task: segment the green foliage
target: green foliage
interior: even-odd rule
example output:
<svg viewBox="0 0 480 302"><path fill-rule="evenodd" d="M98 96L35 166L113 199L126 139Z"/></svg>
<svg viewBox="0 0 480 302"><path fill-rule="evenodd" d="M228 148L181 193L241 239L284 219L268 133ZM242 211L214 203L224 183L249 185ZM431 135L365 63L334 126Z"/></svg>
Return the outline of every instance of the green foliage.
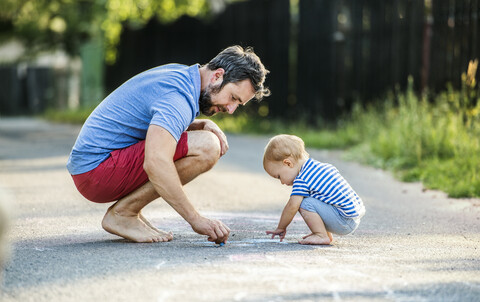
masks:
<svg viewBox="0 0 480 302"><path fill-rule="evenodd" d="M209 1L205 0L106 0L106 14L104 19L100 25L105 34L106 52L106 58L107 62L112 63L116 60L116 46L119 42L121 31L126 21L135 26L141 26L147 23L152 17L156 17L162 22L168 23L175 20L182 15L197 16L205 17L209 12Z"/></svg>
<svg viewBox="0 0 480 302"><path fill-rule="evenodd" d="M31 53L45 49L60 48L65 49L70 55L78 55L82 44L90 39L100 37L104 38L105 56L107 62L114 62L116 58L116 49L123 27L128 25L135 26L142 26L152 18L156 17L163 22L170 22L185 14L192 16L206 16L210 10L210 2L206 0L21 0L1 0L0 5L0 28L3 28L3 39L13 36L22 39Z"/></svg>
<svg viewBox="0 0 480 302"><path fill-rule="evenodd" d="M0 2L0 22L4 24L10 24L12 30L3 33L4 37L14 36L21 39L26 45L30 55L40 50L57 48L59 47L66 50L69 54L77 54L81 44L92 36L99 34L98 26L104 12L105 1L90 1L86 0L82 1L66 0L26 0L22 1L12 0L4 0Z"/></svg>

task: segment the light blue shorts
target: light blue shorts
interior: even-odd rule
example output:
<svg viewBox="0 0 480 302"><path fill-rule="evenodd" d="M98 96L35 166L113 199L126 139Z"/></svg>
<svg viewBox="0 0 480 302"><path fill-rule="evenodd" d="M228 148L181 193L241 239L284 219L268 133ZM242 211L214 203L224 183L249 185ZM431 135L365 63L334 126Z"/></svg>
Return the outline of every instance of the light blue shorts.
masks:
<svg viewBox="0 0 480 302"><path fill-rule="evenodd" d="M300 207L305 210L310 212L314 212L318 214L322 219L324 223L327 230L332 233L340 235L346 235L351 233L355 231L360 223L360 219L351 218L347 218L341 215L335 206L327 204L317 199L311 197L307 197L303 199Z"/></svg>

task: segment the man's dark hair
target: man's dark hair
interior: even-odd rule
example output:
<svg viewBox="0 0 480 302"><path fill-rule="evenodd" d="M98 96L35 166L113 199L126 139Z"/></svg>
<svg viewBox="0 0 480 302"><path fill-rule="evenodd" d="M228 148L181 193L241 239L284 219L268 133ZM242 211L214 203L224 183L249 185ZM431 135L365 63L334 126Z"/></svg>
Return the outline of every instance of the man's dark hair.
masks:
<svg viewBox="0 0 480 302"><path fill-rule="evenodd" d="M270 90L263 86L266 76L269 72L264 66L257 55L256 55L251 47L244 48L240 46L236 45L227 48L222 51L206 65L208 69L213 70L220 68L224 69L223 81L219 89L220 90L228 83L235 83L249 78L255 91L255 99L260 100L264 97L270 95Z"/></svg>

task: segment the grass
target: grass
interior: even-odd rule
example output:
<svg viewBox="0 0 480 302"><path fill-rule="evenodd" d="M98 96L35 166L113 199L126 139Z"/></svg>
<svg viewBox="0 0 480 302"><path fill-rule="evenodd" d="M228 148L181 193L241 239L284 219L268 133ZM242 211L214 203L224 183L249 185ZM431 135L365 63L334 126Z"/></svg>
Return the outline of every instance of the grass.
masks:
<svg viewBox="0 0 480 302"><path fill-rule="evenodd" d="M69 110L62 110L50 109L46 110L44 114L43 113L43 118L53 122L65 123L76 124L83 124L93 110L95 108L79 108L81 109Z"/></svg>
<svg viewBox="0 0 480 302"><path fill-rule="evenodd" d="M418 97L413 93L411 87L405 93L400 95L397 99L387 98L383 103L365 108L357 108L352 115L347 125L356 129L362 141L348 152L350 157L375 166L394 171L399 178L405 181L422 181L426 188L437 189L447 192L451 197L480 197L480 102L478 96L478 92L471 87L464 87L461 92L456 92L451 89L439 95L433 100L428 100L426 96Z"/></svg>
<svg viewBox="0 0 480 302"><path fill-rule="evenodd" d="M290 133L302 137L308 147L321 148L339 148L347 150L346 157L392 171L403 181L422 181L426 188L442 190L452 197L480 197L480 94L473 84L463 79L464 85L460 92L450 89L430 100L425 96L418 97L413 92L411 79L407 91L397 96L391 94L375 104L364 107L356 104L350 114L341 120L332 128L314 129L301 122L287 123L273 119L256 117L243 113L232 116L216 116L212 118L225 132L236 133L265 134L272 135L280 133ZM50 111L45 114L48 119L61 122L83 122L92 109L79 110L81 111L63 112Z"/></svg>

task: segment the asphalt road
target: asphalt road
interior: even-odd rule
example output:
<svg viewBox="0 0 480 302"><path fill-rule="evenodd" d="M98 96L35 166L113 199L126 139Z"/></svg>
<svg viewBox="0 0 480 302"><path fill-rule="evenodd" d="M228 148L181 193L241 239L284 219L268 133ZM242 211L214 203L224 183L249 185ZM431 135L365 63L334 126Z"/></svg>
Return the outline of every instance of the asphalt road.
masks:
<svg viewBox="0 0 480 302"><path fill-rule="evenodd" d="M0 126L0 201L12 207L9 237L13 247L10 260L4 271L0 301L298 301L480 301L480 199L450 199L440 192L423 190L419 183L399 183L387 172L341 160L341 152L309 150L312 157L335 165L364 200L368 212L354 235L334 237L333 246L302 246L295 242L309 231L298 214L288 231L285 244L268 238L264 230L275 228L282 209L291 189L269 177L262 169L261 160L267 137L257 137L229 135L230 150L211 171L184 187L192 202L202 214L220 219L232 228L231 240L223 247L217 247L192 231L188 224L160 199L147 206L144 213L158 228L174 232L174 240L168 243L138 244L123 240L102 230L100 222L108 205L94 204L87 201L77 192L65 168L67 156L79 130L77 126L57 125L31 119L1 119Z"/></svg>

